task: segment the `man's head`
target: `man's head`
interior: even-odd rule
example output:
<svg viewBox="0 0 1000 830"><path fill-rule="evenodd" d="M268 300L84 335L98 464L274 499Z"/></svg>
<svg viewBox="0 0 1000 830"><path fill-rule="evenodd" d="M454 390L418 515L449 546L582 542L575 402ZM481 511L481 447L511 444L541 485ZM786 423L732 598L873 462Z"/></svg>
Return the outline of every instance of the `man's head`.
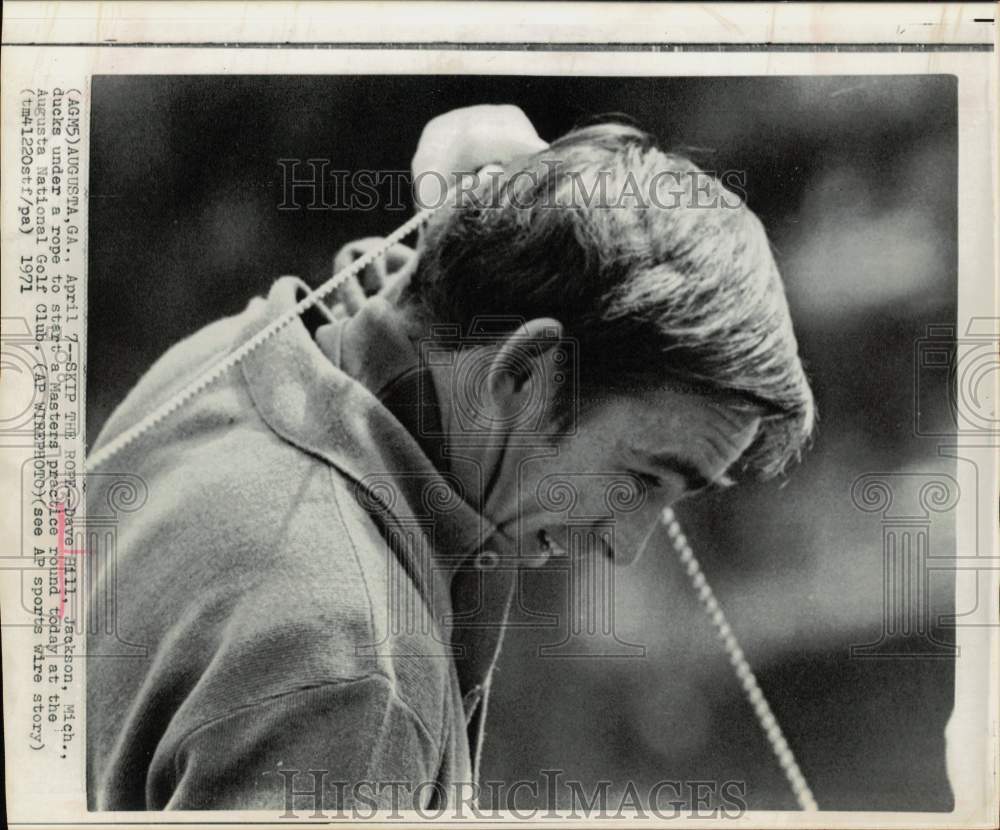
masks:
<svg viewBox="0 0 1000 830"><path fill-rule="evenodd" d="M691 484L724 482L728 474L774 476L800 453L813 428L814 402L801 364L781 281L762 225L740 199L685 158L659 151L645 133L627 126L608 124L574 131L500 177L486 179L463 206L437 214L427 229L420 261L405 297L432 323L453 325L470 335L475 322L489 317L491 373L481 373L472 383L490 382L473 396L503 424L532 397L546 412L542 431L566 433L558 454L530 475L522 453L510 453L494 496L494 521L513 520L505 514L514 509L525 530L534 531L525 518L537 505L542 478L561 468L568 473L623 472L663 491L653 499L659 507L683 495ZM654 471L672 468L677 473L665 487Z"/></svg>

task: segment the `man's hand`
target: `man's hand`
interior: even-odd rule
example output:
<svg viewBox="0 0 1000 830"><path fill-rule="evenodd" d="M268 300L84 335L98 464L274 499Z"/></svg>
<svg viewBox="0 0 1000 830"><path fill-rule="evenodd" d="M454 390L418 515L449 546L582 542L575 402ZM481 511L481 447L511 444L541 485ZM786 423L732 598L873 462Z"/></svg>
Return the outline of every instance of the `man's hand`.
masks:
<svg viewBox="0 0 1000 830"><path fill-rule="evenodd" d="M334 301L343 305L343 311L349 316L355 314L368 297L379 293L391 300L395 298L416 266L417 254L411 247L397 243L366 267L358 276L347 279L334 293ZM385 239L381 237L368 237L345 244L335 256L333 270L337 273L371 250L384 245ZM335 304L334 313L339 313Z"/></svg>
<svg viewBox="0 0 1000 830"><path fill-rule="evenodd" d="M440 204L445 190L459 174L476 172L489 163L506 164L516 158L541 151L549 145L538 136L530 121L520 108L512 105L479 105L450 111L434 118L424 127L412 163L415 199L419 208Z"/></svg>
<svg viewBox="0 0 1000 830"><path fill-rule="evenodd" d="M540 138L525 114L514 105L479 105L451 111L435 117L424 127L412 164L415 187L414 194L418 207L440 204L445 189L461 173L477 173L488 164L506 164L517 158L544 150L549 144ZM399 292L416 265L417 252L403 245L397 245L366 268L359 277L346 280L336 291L333 313L353 315L369 296L379 292L392 301ZM385 243L382 238L375 237L354 241L341 248L334 260L334 274L371 249Z"/></svg>

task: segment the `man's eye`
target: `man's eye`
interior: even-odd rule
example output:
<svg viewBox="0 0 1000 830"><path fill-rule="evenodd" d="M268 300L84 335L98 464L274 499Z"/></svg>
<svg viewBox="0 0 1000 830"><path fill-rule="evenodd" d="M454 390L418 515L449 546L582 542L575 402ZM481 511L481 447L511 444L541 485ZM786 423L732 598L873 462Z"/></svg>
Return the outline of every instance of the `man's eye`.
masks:
<svg viewBox="0 0 1000 830"><path fill-rule="evenodd" d="M649 489L657 489L663 486L663 481L657 476L646 472L632 471L631 474L643 482L644 485Z"/></svg>

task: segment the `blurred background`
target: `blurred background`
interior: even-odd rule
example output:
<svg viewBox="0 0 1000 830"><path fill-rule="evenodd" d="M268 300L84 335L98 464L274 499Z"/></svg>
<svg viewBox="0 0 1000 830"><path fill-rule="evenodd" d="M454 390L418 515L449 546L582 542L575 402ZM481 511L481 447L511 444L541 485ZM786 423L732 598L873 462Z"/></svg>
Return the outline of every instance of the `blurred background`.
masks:
<svg viewBox="0 0 1000 830"><path fill-rule="evenodd" d="M175 342L218 317L238 312L282 274L297 274L314 286L329 277L332 254L353 238L389 233L409 215L407 211L282 210L282 159L330 159L330 170L406 170L424 123L445 110L477 103L516 103L548 140L601 114L620 113L710 171L745 170L748 202L767 227L786 284L805 362L817 396L821 422L813 450L786 481L745 486L680 507L685 529L823 809L951 810L942 734L953 704L952 632L937 617L955 611L948 575L914 570L923 624L885 639L886 553L899 524L921 528L932 556L954 553L954 513L929 511L918 496L923 483L955 475L954 462L938 456L935 434L951 429L947 371L922 368L916 357L930 326L955 326L957 295L957 85L951 76L898 76L711 78L105 76L93 80L89 257L88 436L91 444L110 412L153 361ZM589 791L604 779L616 794L631 780L642 794L659 779L745 782L745 801L753 809L793 809L794 801L705 615L674 557L663 549L616 573L616 634L621 640L645 646L644 658L562 657L540 656L539 647L561 639L553 629L515 628L507 636L492 699L483 770L484 779L540 781L542 769L558 769ZM525 581L525 605L532 611L558 610L566 603L566 579L540 571ZM872 500L860 511L855 483L866 474L880 474L897 496L890 511ZM897 550L887 572L897 575L903 554ZM521 790L517 806L531 806L531 792Z"/></svg>

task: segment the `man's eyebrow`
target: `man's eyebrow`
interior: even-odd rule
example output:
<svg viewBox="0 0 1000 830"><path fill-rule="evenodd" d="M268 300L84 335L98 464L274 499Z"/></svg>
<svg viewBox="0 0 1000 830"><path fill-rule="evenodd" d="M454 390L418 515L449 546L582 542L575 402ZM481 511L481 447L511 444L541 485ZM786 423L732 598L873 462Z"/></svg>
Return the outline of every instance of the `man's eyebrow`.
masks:
<svg viewBox="0 0 1000 830"><path fill-rule="evenodd" d="M693 462L675 453L669 452L659 452L648 455L648 459L653 465L677 474L684 479L686 492L694 492L714 487L727 487L730 481L724 476L718 481L712 480Z"/></svg>

